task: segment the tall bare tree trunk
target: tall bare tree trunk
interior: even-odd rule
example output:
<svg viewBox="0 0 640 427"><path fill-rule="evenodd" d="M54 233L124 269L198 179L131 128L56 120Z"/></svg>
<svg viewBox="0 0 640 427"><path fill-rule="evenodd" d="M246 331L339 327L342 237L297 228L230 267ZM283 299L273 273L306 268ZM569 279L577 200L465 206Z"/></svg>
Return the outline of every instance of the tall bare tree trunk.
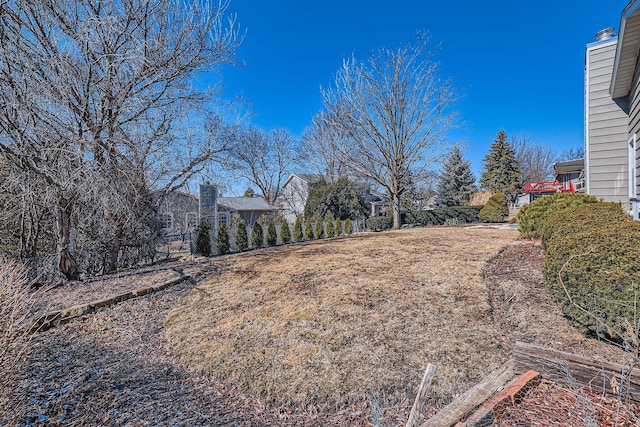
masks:
<svg viewBox="0 0 640 427"><path fill-rule="evenodd" d="M401 225L400 204L400 200L398 195L394 194L392 198L392 207L393 223L393 227L391 227L395 230L399 229Z"/></svg>
<svg viewBox="0 0 640 427"><path fill-rule="evenodd" d="M59 262L59 268L61 273L69 280L77 280L79 277L79 272L76 260L71 253L70 248L71 220L71 215L72 211L71 204L63 198L61 198L56 209L56 229L57 247Z"/></svg>

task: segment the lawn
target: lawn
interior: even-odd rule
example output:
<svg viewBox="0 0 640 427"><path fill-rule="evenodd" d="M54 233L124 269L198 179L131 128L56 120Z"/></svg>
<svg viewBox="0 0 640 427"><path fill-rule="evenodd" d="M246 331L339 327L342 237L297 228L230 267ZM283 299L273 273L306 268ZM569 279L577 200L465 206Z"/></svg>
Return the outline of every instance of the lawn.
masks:
<svg viewBox="0 0 640 427"><path fill-rule="evenodd" d="M520 235L516 231L503 229L450 227L446 228L423 228L357 236L267 249L217 258L213 263L215 272L182 297L168 315L165 326L171 347L192 369L210 375L232 389L258 397L278 406L285 406L296 412L336 411L357 403L389 406L405 401L415 392L427 362L435 364L438 370L431 392L430 405L438 407L477 382L500 364L500 332L493 321L487 289L481 278L482 265Z"/></svg>

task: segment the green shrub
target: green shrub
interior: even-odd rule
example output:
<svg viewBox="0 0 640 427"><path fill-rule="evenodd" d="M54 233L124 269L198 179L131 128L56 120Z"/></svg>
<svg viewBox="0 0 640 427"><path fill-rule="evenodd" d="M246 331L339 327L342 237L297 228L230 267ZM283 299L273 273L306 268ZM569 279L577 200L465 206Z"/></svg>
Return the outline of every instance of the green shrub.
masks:
<svg viewBox="0 0 640 427"><path fill-rule="evenodd" d="M522 207L515 218L518 225L518 229L525 238L540 238L542 230L549 218L559 212L565 209L598 202L597 198L591 195L576 193L557 193L552 195L541 197L529 204Z"/></svg>
<svg viewBox="0 0 640 427"><path fill-rule="evenodd" d="M230 250L230 245L228 232L225 224L221 224L219 227L217 239L216 243L218 254L222 255L227 254Z"/></svg>
<svg viewBox="0 0 640 427"><path fill-rule="evenodd" d="M256 222L253 227L251 235L251 244L253 248L260 248L263 246L264 242L264 233L262 225L260 222Z"/></svg>
<svg viewBox="0 0 640 427"><path fill-rule="evenodd" d="M305 240L311 240L315 238L313 231L311 220L312 219L308 218L305 220L305 224L304 235Z"/></svg>
<svg viewBox="0 0 640 427"><path fill-rule="evenodd" d="M382 231L391 229L393 226L393 218L390 216L378 216L374 217L371 217L366 220L366 227L373 231Z"/></svg>
<svg viewBox="0 0 640 427"><path fill-rule="evenodd" d="M341 218L336 218L334 226L334 233L337 237L338 236L342 235L343 232L342 227L342 221L339 219Z"/></svg>
<svg viewBox="0 0 640 427"><path fill-rule="evenodd" d="M301 217L297 216L294 224L293 231L293 241L295 242L299 242L303 240L303 233Z"/></svg>
<svg viewBox="0 0 640 427"><path fill-rule="evenodd" d="M198 229L198 234L196 242L196 253L205 256L211 256L211 244L209 228L206 224L201 224Z"/></svg>
<svg viewBox="0 0 640 427"><path fill-rule="evenodd" d="M344 228L344 234L347 235L351 234L353 231L353 226L351 221L348 217L345 221Z"/></svg>
<svg viewBox="0 0 640 427"><path fill-rule="evenodd" d="M239 221L236 232L236 250L241 252L246 250L248 247L248 238L246 226L243 221Z"/></svg>
<svg viewBox="0 0 640 427"><path fill-rule="evenodd" d="M448 218L445 220L443 225L447 226L458 225L460 222L458 218L454 217L450 218Z"/></svg>
<svg viewBox="0 0 640 427"><path fill-rule="evenodd" d="M445 224L447 220L456 220L460 223L470 223L479 221L478 215L480 210L482 209L482 206L466 206L462 207L452 207L421 211L412 211L402 214L402 223L422 226L433 225L441 225Z"/></svg>
<svg viewBox="0 0 640 427"><path fill-rule="evenodd" d="M280 233L280 239L283 244L287 244L291 242L291 234L290 230L289 225L286 221L281 222Z"/></svg>
<svg viewBox="0 0 640 427"><path fill-rule="evenodd" d="M548 217L539 235L541 240L542 245L546 248L550 240L554 238L562 238L576 231L575 226L581 226L585 223L597 223L602 221L613 222L625 221L630 218L622 209L621 205L617 203L603 202L598 202L578 205L561 210Z"/></svg>
<svg viewBox="0 0 640 427"><path fill-rule="evenodd" d="M325 228L325 233L327 237L332 237L335 235L334 230L334 219L332 215L327 215L325 218L326 225Z"/></svg>
<svg viewBox="0 0 640 427"><path fill-rule="evenodd" d="M567 317L573 320L581 331L588 334L598 333L620 342L631 343L637 349L637 337L638 314L636 309L640 287L640 223L619 215L620 208L604 203L590 204L558 213L548 222L548 227L555 227L554 231L545 235L546 253L543 271L545 283L550 294L560 306Z"/></svg>
<svg viewBox="0 0 640 427"><path fill-rule="evenodd" d="M315 230L314 234L316 239L322 239L324 236L323 222L321 219L317 219L315 223Z"/></svg>
<svg viewBox="0 0 640 427"><path fill-rule="evenodd" d="M489 199L483 208L479 211L479 219L484 222L493 223L497 223L504 222L506 217L509 213L506 199L503 193L497 192Z"/></svg>
<svg viewBox="0 0 640 427"><path fill-rule="evenodd" d="M266 238L266 242L267 246L275 246L277 243L277 232L275 224L273 221L270 221L267 227Z"/></svg>

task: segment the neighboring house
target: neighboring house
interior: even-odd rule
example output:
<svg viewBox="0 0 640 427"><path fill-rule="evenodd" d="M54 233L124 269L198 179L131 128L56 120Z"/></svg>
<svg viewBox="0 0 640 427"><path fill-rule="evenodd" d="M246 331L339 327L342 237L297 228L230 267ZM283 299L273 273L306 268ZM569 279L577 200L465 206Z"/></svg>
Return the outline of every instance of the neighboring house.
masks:
<svg viewBox="0 0 640 427"><path fill-rule="evenodd" d="M263 197L219 197L217 203L217 210L218 225L223 224L228 225L233 214L236 212L247 226L252 227L258 219L264 215L270 215L279 212L280 208L269 204Z"/></svg>
<svg viewBox="0 0 640 427"><path fill-rule="evenodd" d="M302 215L304 211L311 190L316 183L323 179L323 175L309 174L292 174L283 185L282 190L282 194L280 198L280 203L283 209L284 218L289 222L293 223L298 215Z"/></svg>
<svg viewBox="0 0 640 427"><path fill-rule="evenodd" d="M635 0L630 2L622 12L619 35L616 37L612 28L601 31L596 35L597 41L587 45L585 67L585 187L587 193L608 201L619 202L637 219L638 215L637 197L638 193L639 172L637 167L640 155L636 141L640 128L640 76L638 62L638 54L640 47L640 0Z"/></svg>
<svg viewBox="0 0 640 427"><path fill-rule="evenodd" d="M199 186L199 197L176 191L167 194L159 204L158 217L164 234L178 234L196 229L201 222L205 222L216 231L220 224L229 224L232 215L237 213L247 226L252 227L261 216L276 213L280 211L278 207L269 205L263 197L219 197L217 187L209 184Z"/></svg>
<svg viewBox="0 0 640 427"><path fill-rule="evenodd" d="M199 200L195 196L178 191L174 191L164 196L160 202L158 209L158 218L160 226L165 234L180 234L192 229L196 228L199 222L198 211Z"/></svg>
<svg viewBox="0 0 640 427"><path fill-rule="evenodd" d="M584 160L583 158L577 159L553 163L554 169L556 175L556 179L562 186L562 191L569 192L584 192Z"/></svg>
<svg viewBox="0 0 640 427"><path fill-rule="evenodd" d="M293 223L298 215L303 215L309 195L314 185L323 179L325 176L314 174L301 174L297 173L291 175L283 185L280 201L283 211L284 217L288 222ZM377 216L390 215L392 205L383 194L371 189L371 185L367 182L349 177L356 191L370 207L369 216Z"/></svg>

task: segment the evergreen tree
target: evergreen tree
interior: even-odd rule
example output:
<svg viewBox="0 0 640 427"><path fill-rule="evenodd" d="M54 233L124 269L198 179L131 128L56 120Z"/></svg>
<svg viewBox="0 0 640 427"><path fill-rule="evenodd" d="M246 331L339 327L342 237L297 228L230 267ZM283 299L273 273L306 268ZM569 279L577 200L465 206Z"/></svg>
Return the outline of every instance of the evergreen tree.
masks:
<svg viewBox="0 0 640 427"><path fill-rule="evenodd" d="M515 157L515 152L512 146L507 140L507 133L501 129L498 133L494 142L491 146L489 152L484 159L484 170L481 177L480 183L482 188L496 192L502 192L509 201L514 201L521 189L521 175L520 166Z"/></svg>
<svg viewBox="0 0 640 427"><path fill-rule="evenodd" d="M241 252L246 250L248 247L248 238L246 226L243 221L239 221L236 232L236 250Z"/></svg>
<svg viewBox="0 0 640 427"><path fill-rule="evenodd" d="M445 207L462 206L468 204L472 194L476 191L475 178L471 170L470 162L464 159L461 150L456 146L445 161L444 169L438 180L436 203L438 207Z"/></svg>
<svg viewBox="0 0 640 427"><path fill-rule="evenodd" d="M329 212L341 219L345 219L351 217L358 218L365 217L368 211L367 206L362 197L357 191L353 183L345 177L341 177L332 185L329 184L322 180L315 184L310 193L305 206L305 216L323 218Z"/></svg>
<svg viewBox="0 0 640 427"><path fill-rule="evenodd" d="M267 247L268 246L275 246L277 243L277 232L275 224L273 221L270 221L267 227L266 238Z"/></svg>
<svg viewBox="0 0 640 427"><path fill-rule="evenodd" d="M262 225L260 222L256 222L253 227L251 235L251 243L253 248L260 248L263 246L264 242L264 233Z"/></svg>
<svg viewBox="0 0 640 427"><path fill-rule="evenodd" d="M297 216L294 224L293 233L293 240L294 242L298 242L303 240L303 232L302 225L301 216Z"/></svg>
<svg viewBox="0 0 640 427"><path fill-rule="evenodd" d="M280 231L280 239L283 244L287 244L291 242L291 234L290 230L289 225L286 221L282 221Z"/></svg>
<svg viewBox="0 0 640 427"><path fill-rule="evenodd" d="M219 227L216 245L219 255L227 254L230 249L230 245L228 232L225 224L221 224Z"/></svg>
<svg viewBox="0 0 640 427"><path fill-rule="evenodd" d="M322 239L324 236L324 232L323 223L322 219L318 218L315 223L315 238L318 239Z"/></svg>
<svg viewBox="0 0 640 427"><path fill-rule="evenodd" d="M327 237L333 237L334 235L334 227L333 229L334 223L334 217L329 212L325 217L326 226L325 229L325 233Z"/></svg>
<svg viewBox="0 0 640 427"><path fill-rule="evenodd" d="M340 236L343 232L342 227L342 223L340 218L336 218L335 223L334 229L334 233L336 236Z"/></svg>
<svg viewBox="0 0 640 427"><path fill-rule="evenodd" d="M344 234L347 235L351 234L353 232L353 228L351 220L348 218L347 218L344 225Z"/></svg>
<svg viewBox="0 0 640 427"><path fill-rule="evenodd" d="M306 218L317 217L322 218L325 214L328 208L328 201L330 197L331 189L331 185L327 183L324 179L320 179L317 183L314 184L310 192L305 206L304 215Z"/></svg>
<svg viewBox="0 0 640 427"><path fill-rule="evenodd" d="M305 222L304 236L305 240L312 240L314 237L311 219L307 217L306 221Z"/></svg>
<svg viewBox="0 0 640 427"><path fill-rule="evenodd" d="M210 237L209 228L206 224L201 224L198 230L198 234L196 242L196 252L201 255L210 256L211 252L211 244Z"/></svg>

